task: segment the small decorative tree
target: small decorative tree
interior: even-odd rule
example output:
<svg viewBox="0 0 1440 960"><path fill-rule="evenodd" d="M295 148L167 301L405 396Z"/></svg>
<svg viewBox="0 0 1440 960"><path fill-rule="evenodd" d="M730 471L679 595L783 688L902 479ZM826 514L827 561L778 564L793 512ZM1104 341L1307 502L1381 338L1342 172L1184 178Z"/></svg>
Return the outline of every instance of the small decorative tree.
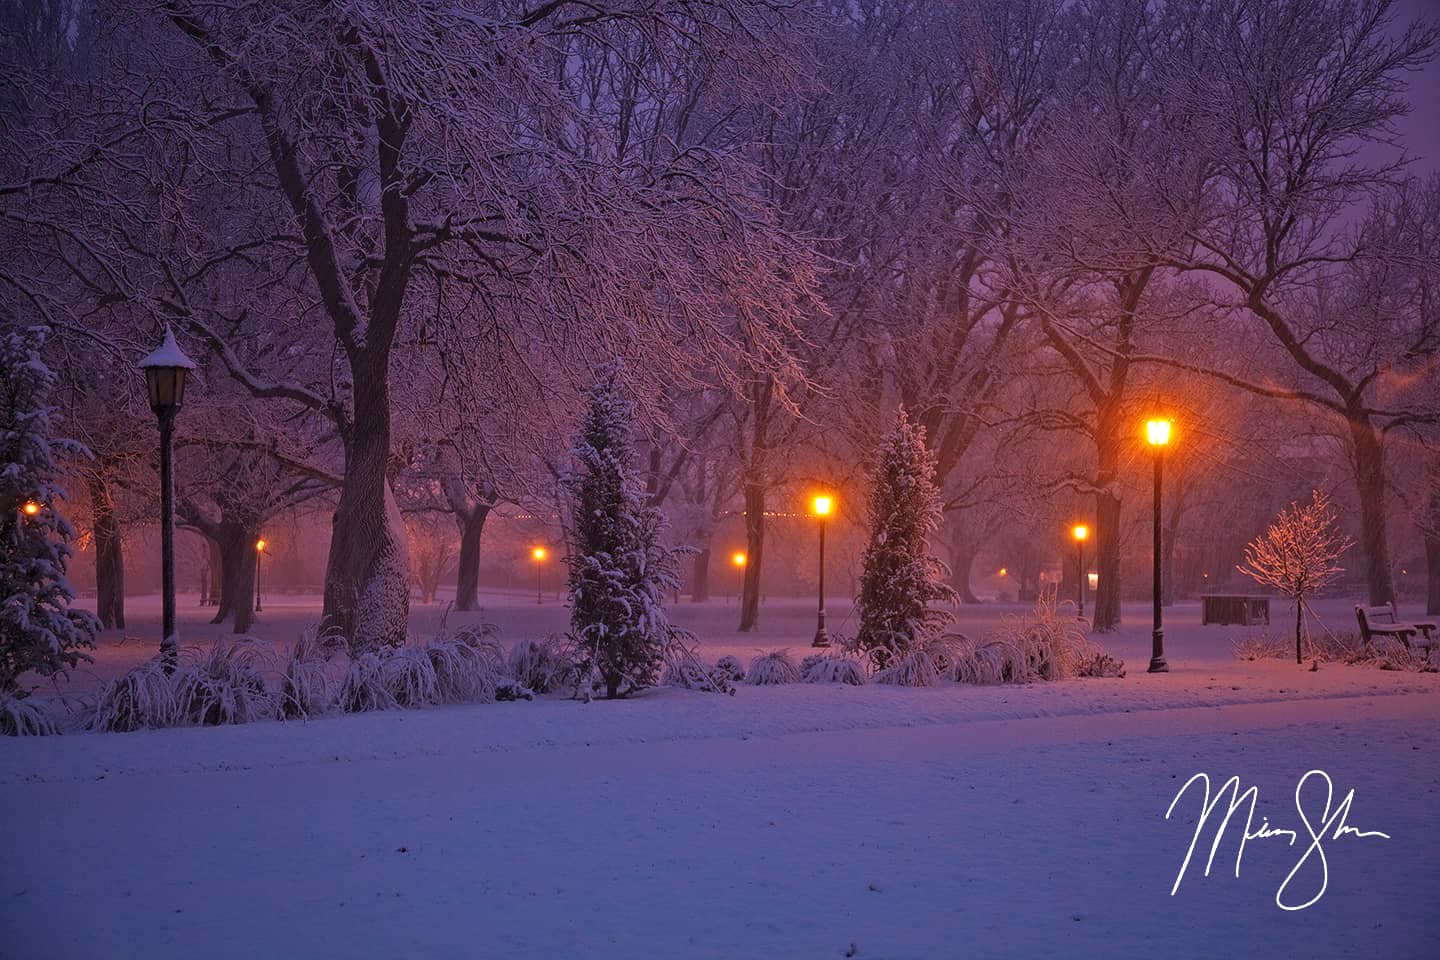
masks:
<svg viewBox="0 0 1440 960"><path fill-rule="evenodd" d="M926 445L924 427L911 423L902 407L895 427L883 437L877 451L868 508L869 538L863 554L856 644L880 668L914 650L923 649L954 617L949 611L931 606L935 601L957 603L957 595L945 581L946 567L929 552L929 538L938 525L941 515L938 492L934 483L935 462Z"/></svg>
<svg viewBox="0 0 1440 960"><path fill-rule="evenodd" d="M1345 570L1335 562L1354 542L1336 529L1336 515L1330 499L1323 491L1315 490L1308 505L1293 504L1279 515L1267 530L1245 547L1245 562L1236 568L1258 582L1275 588L1296 604L1296 663L1302 663L1303 613L1306 607L1306 598L1335 580Z"/></svg>
<svg viewBox="0 0 1440 960"><path fill-rule="evenodd" d="M602 682L607 698L621 697L653 685L668 647L678 632L669 622L662 603L666 592L679 586L675 553L659 543L665 519L648 500L632 471L633 450L630 438L635 412L621 382L624 366L616 361L599 367L597 383L591 390L589 408L570 454L579 464L566 481L574 497L572 543L569 565L572 636L576 642L579 677L587 688Z"/></svg>
<svg viewBox="0 0 1440 960"><path fill-rule="evenodd" d="M19 695L18 675L29 670L45 676L74 667L92 643L99 624L92 614L72 607L73 593L65 577L72 528L57 509L65 493L57 486L56 450L82 455L85 449L70 441L51 439L51 408L47 405L54 377L39 355L43 331L12 331L0 335L0 695Z"/></svg>

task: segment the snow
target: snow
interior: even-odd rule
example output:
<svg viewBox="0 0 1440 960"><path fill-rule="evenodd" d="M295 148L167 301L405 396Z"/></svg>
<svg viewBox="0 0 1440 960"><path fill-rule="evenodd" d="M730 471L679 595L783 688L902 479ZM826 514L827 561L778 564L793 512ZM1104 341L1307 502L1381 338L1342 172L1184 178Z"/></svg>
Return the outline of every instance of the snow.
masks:
<svg viewBox="0 0 1440 960"><path fill-rule="evenodd" d="M343 956L841 957L1008 957L1251 956L1262 942L1277 956L1427 956L1440 932L1440 916L1415 895L1440 881L1440 840L1432 826L1440 791L1440 676L1327 665L1313 673L1282 661L1235 662L1223 628L1200 628L1194 607L1171 610L1166 635L1171 674L1143 673L1148 628L1137 605L1111 647L1141 669L1124 678L989 688L814 685L740 686L734 698L663 687L626 701L581 703L563 699L326 717L313 721L0 741L0 817L25 827L0 833L0 929L7 931L0 955L67 957L124 954L163 957ZM1326 769L1340 792L1356 790L1349 824L1393 836L1328 843L1328 891L1312 909L1287 914L1273 904L1277 886L1300 855L1278 840L1250 841L1238 880L1228 844L1208 879L1194 865L1174 898L1169 894L1194 826L1163 817L1180 784L1199 771L1259 786L1259 811L1275 825L1298 827L1290 795L1308 769ZM679 604L675 619L698 629L702 656L781 645L788 634L798 658L814 614L807 604L773 603L764 608L769 635L737 642L728 632L735 606ZM564 616L561 605L537 606L487 597L509 640ZM263 625L277 631L318 612L318 598L291 601ZM977 633L996 610L965 608L960 628ZM144 600L133 605L140 630L153 616ZM1339 623L1346 606L1332 602L1321 611ZM99 669L114 663L103 639Z"/></svg>
<svg viewBox="0 0 1440 960"><path fill-rule="evenodd" d="M195 362L188 357L179 346L168 323L164 330L164 337L161 345L144 358L138 366L142 369L153 367L169 367L193 370L196 366Z"/></svg>

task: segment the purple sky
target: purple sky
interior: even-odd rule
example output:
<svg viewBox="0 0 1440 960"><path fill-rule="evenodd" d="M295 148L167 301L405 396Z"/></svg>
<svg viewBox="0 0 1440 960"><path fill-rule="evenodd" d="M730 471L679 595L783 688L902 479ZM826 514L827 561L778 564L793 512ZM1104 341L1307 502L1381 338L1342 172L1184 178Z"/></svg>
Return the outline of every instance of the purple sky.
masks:
<svg viewBox="0 0 1440 960"><path fill-rule="evenodd" d="M1399 129L1409 151L1416 158L1415 169L1416 174L1432 173L1440 169L1440 101L1440 62L1432 61L1424 70L1410 77L1410 98L1414 106L1412 112L1400 122ZM1433 21L1440 21L1440 0L1399 0L1399 23L1396 28L1403 30L1410 21L1422 16Z"/></svg>

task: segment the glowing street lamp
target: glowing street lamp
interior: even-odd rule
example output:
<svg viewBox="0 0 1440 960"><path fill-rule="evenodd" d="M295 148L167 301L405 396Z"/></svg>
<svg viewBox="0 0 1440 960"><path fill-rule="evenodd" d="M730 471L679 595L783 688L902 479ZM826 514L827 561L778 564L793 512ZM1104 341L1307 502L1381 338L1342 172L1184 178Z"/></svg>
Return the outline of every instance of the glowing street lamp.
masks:
<svg viewBox="0 0 1440 960"><path fill-rule="evenodd" d="M262 538L258 538L255 544L256 557L255 564L255 612L262 612L261 593L261 560L263 553L267 546L266 540Z"/></svg>
<svg viewBox="0 0 1440 960"><path fill-rule="evenodd" d="M736 569L738 578L737 582L738 588L737 596L743 593L743 589L745 570L748 560L746 553L742 551L737 551L732 554L731 560L732 564Z"/></svg>
<svg viewBox="0 0 1440 960"><path fill-rule="evenodd" d="M1163 649L1162 594L1162 475L1164 451L1170 440L1172 421L1165 419L1150 419L1145 424L1147 440L1154 450L1153 483L1153 611L1152 656L1148 672L1169 672Z"/></svg>
<svg viewBox="0 0 1440 960"><path fill-rule="evenodd" d="M31 517L39 516L41 505L36 501L32 500L28 500L23 505L21 509L24 515Z"/></svg>
<svg viewBox="0 0 1440 960"><path fill-rule="evenodd" d="M537 586L537 606L543 603L542 589L543 569L543 564L547 556L547 552L545 548L541 546L537 546L532 549L531 554L536 566Z"/></svg>
<svg viewBox="0 0 1440 960"><path fill-rule="evenodd" d="M1089 533L1088 526L1081 524L1077 524L1072 528L1072 533L1077 549L1077 614L1081 619L1084 615L1085 581L1084 545Z"/></svg>
<svg viewBox="0 0 1440 960"><path fill-rule="evenodd" d="M174 511L173 432L175 418L183 402L187 378L195 363L182 352L167 324L161 345L139 363L146 379L148 399L159 423L160 441L162 563L162 625L161 660L166 672L172 672L178 663L178 639L175 626Z"/></svg>
<svg viewBox="0 0 1440 960"><path fill-rule="evenodd" d="M816 495L813 500L813 511L819 522L819 561L817 629L811 645L815 647L829 647L829 640L825 626L825 593L824 580L825 568L824 555L827 520L833 509L833 498L828 495Z"/></svg>

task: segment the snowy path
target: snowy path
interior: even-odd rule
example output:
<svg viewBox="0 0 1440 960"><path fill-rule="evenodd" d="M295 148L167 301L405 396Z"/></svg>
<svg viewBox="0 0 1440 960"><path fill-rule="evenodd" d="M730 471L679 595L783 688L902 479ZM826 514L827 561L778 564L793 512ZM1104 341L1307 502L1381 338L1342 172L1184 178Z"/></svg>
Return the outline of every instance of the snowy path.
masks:
<svg viewBox="0 0 1440 960"><path fill-rule="evenodd" d="M558 701L332 718L305 724L0 743L0 817L13 826L0 840L0 956L30 957L840 957L967 957L1434 956L1440 917L1421 894L1439 884L1440 692L1434 677L1325 669L1309 691L1262 681L1235 690L1185 675L997 690L745 689L734 699L671 690L629 703L584 705ZM1394 840L1344 838L1329 845L1329 892L1310 910L1285 914L1272 903L1277 885L1300 855L1277 840L1251 841L1237 881L1230 842L1207 880L1194 867L1176 898L1168 895L1193 828L1162 817L1179 784L1200 770L1260 786L1260 813L1297 827L1292 797L1297 777L1317 766L1357 793L1350 824L1391 833Z"/></svg>

